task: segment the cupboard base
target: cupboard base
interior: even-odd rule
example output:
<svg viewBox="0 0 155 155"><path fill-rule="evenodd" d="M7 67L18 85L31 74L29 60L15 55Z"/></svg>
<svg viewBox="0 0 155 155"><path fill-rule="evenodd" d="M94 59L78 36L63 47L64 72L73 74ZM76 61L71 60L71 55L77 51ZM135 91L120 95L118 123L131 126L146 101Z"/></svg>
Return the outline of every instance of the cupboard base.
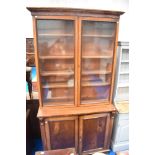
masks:
<svg viewBox="0 0 155 155"><path fill-rule="evenodd" d="M66 116L50 117L40 118L40 123L42 139L44 150L52 150L70 148L75 148L76 152L80 155L84 155L93 153L98 152L108 152L110 147L110 143L113 124L113 121L115 112L105 112L101 113L95 113L82 115L70 116Z"/></svg>

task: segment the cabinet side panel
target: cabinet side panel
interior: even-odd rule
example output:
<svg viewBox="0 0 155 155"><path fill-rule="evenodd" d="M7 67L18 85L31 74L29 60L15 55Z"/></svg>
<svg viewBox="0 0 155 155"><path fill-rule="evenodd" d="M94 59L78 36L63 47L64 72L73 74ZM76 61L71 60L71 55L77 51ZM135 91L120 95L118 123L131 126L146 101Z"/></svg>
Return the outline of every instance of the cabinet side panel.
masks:
<svg viewBox="0 0 155 155"><path fill-rule="evenodd" d="M39 68L38 55L37 40L37 29L36 31L37 28L36 23L36 19L37 18L33 17L33 29L34 43L35 57L35 63L36 67L37 71L36 69L37 73L37 79L38 93L39 100L40 102L39 103L41 107L42 105L42 99L40 94L41 94L40 78L39 75Z"/></svg>
<svg viewBox="0 0 155 155"><path fill-rule="evenodd" d="M119 26L119 22L117 22L116 25L116 31L115 42L114 51L113 62L112 73L113 71L112 78L111 86L110 99L110 103L112 103L112 99L114 87L115 73L116 65L117 53L116 55L117 51L117 47L118 37Z"/></svg>

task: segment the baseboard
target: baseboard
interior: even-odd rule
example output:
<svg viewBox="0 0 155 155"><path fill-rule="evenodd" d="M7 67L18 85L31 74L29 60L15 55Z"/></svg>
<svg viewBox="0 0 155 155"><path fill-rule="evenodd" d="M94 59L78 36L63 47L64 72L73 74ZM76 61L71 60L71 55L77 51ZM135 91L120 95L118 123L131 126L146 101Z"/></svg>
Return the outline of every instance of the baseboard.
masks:
<svg viewBox="0 0 155 155"><path fill-rule="evenodd" d="M112 142L111 146L111 150L112 148L113 152L124 151L129 149L129 142L127 141L128 142L121 143L117 143L117 144Z"/></svg>

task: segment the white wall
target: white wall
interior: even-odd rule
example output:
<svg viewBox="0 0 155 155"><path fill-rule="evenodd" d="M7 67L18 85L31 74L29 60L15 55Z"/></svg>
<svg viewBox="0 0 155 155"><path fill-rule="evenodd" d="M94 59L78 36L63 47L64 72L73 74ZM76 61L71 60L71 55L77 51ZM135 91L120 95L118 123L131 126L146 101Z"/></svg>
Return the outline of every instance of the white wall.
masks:
<svg viewBox="0 0 155 155"><path fill-rule="evenodd" d="M26 6L41 7L63 7L78 8L93 9L112 10L122 11L127 12L121 16L120 20L119 39L117 40L122 41L129 41L129 19L128 10L129 0L36 0L29 0L26 2ZM27 10L25 10L25 23L27 28L25 32L27 38L29 37L33 37L32 24L32 19L29 11Z"/></svg>

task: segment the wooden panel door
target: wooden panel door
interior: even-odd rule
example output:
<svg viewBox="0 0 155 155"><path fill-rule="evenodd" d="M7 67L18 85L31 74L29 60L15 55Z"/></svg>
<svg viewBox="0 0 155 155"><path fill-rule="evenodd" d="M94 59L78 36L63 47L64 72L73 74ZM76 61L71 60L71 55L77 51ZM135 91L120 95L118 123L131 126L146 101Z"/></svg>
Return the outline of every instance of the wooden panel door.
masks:
<svg viewBox="0 0 155 155"><path fill-rule="evenodd" d="M47 149L49 150L53 150L69 148L76 148L77 151L77 146L78 142L77 137L78 139L78 117L74 116L72 117L65 117L49 118L45 120L45 128L47 143Z"/></svg>
<svg viewBox="0 0 155 155"><path fill-rule="evenodd" d="M37 17L35 22L36 30L36 39L37 49L36 55L38 74L39 87L41 94L40 99L43 106L64 106L62 105L74 106L76 98L75 96L77 91L76 92L76 55L77 45L76 41L77 41L76 37L77 25L77 21L75 17L57 17L51 16L53 17Z"/></svg>
<svg viewBox="0 0 155 155"><path fill-rule="evenodd" d="M116 29L116 23L112 19L108 21L105 21L105 19L99 18L88 18L82 17L84 18L80 18L80 43L81 55L80 53L81 61L81 74L80 81L81 79L80 86L81 84L80 95L80 104L83 105L94 104L109 103L111 99L111 92L113 75L114 71L113 68L115 55L115 51Z"/></svg>
<svg viewBox="0 0 155 155"><path fill-rule="evenodd" d="M82 154L86 154L91 153L97 151L104 151L108 149L109 137L110 129L109 131L110 119L110 113L104 113L100 114L96 114L81 116L79 120L79 153Z"/></svg>

